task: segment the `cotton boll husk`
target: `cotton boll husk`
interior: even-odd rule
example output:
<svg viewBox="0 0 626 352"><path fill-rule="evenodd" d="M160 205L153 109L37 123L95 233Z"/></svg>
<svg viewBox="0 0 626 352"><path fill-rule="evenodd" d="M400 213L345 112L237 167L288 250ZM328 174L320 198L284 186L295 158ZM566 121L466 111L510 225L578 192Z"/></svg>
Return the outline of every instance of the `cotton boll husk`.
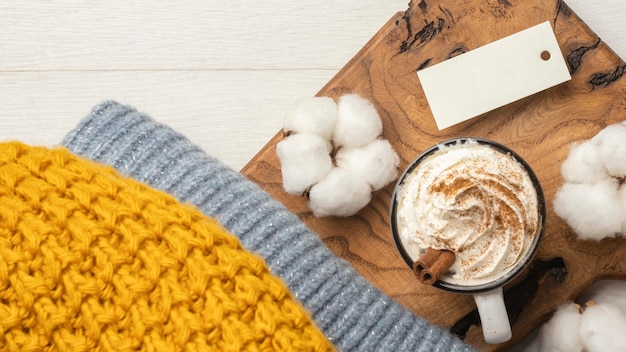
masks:
<svg viewBox="0 0 626 352"><path fill-rule="evenodd" d="M592 144L596 144L599 152L599 158L610 175L616 177L626 176L626 127L620 124L614 124L608 126L601 131L591 140Z"/></svg>
<svg viewBox="0 0 626 352"><path fill-rule="evenodd" d="M379 136L382 132L382 122L376 108L367 100L356 94L348 94L341 97L338 102L338 116L333 135L333 140L336 147L361 147L371 142Z"/></svg>
<svg viewBox="0 0 626 352"><path fill-rule="evenodd" d="M610 177L599 155L600 151L598 145L588 141L578 144L572 145L568 156L561 167L561 173L566 182L577 183L596 183L603 180L609 179Z"/></svg>
<svg viewBox="0 0 626 352"><path fill-rule="evenodd" d="M560 190L556 193L554 201L554 210L557 215L565 220L568 224L577 234L580 239L587 240L600 240L606 237L612 237L621 232L623 212L620 200L617 193L617 184L612 180L608 180L593 184L581 184L565 183Z"/></svg>
<svg viewBox="0 0 626 352"><path fill-rule="evenodd" d="M600 303L586 308L582 316L580 324L580 336L584 345L588 352L622 352L626 351L626 316L618 309L609 304Z"/></svg>
<svg viewBox="0 0 626 352"><path fill-rule="evenodd" d="M357 148L342 148L336 153L335 160L337 166L351 172L355 177L359 177L365 180L372 188L375 191L380 189L397 178L397 169L399 162L399 158L392 146L387 140L381 139L377 139L363 147Z"/></svg>
<svg viewBox="0 0 626 352"><path fill-rule="evenodd" d="M580 329L581 315L579 311L579 306L573 303L567 303L560 306L553 316L541 329L540 335L541 347L541 351L566 352L579 352L583 350L583 344L579 334Z"/></svg>
<svg viewBox="0 0 626 352"><path fill-rule="evenodd" d="M626 187L622 186L619 190L618 193L618 197L619 197L622 208L622 227L620 235L625 238L626 238Z"/></svg>
<svg viewBox="0 0 626 352"><path fill-rule="evenodd" d="M328 97L309 97L300 100L287 112L282 129L286 132L309 133L321 136L326 140L330 140L337 120L337 105L333 99Z"/></svg>
<svg viewBox="0 0 626 352"><path fill-rule="evenodd" d="M281 164L281 170L283 178L283 186L286 192L296 195L302 195L306 189L324 178L329 173L333 166L332 160L329 149L329 144L323 137L316 135L304 133L298 133L285 138L276 144L276 152Z"/></svg>
<svg viewBox="0 0 626 352"><path fill-rule="evenodd" d="M330 172L325 178L310 189L309 196L309 207L315 216L319 217L330 216L339 216L343 217L353 215L370 202L371 198L371 190L369 185L363 180L355 177L349 172L343 169L335 167Z"/></svg>

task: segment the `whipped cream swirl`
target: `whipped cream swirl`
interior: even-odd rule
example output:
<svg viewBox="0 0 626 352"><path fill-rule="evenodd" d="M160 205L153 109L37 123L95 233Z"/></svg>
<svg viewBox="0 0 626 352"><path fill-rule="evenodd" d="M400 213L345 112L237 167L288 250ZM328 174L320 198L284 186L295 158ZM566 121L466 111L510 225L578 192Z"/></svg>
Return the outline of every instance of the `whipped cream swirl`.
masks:
<svg viewBox="0 0 626 352"><path fill-rule="evenodd" d="M397 221L401 240L409 255L415 260L428 248L445 249L455 252L456 260L451 269L442 279L447 282L460 285L477 285L491 282L511 270L527 252L539 230L539 213L537 192L525 168L514 158L487 145L470 140L462 144L443 146L420 162L404 180L400 186L397 210Z"/></svg>

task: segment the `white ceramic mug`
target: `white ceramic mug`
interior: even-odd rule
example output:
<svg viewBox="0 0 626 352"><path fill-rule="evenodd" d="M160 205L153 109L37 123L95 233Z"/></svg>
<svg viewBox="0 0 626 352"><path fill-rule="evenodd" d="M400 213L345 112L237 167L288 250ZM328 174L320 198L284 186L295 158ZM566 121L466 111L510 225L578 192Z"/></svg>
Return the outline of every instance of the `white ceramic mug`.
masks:
<svg viewBox="0 0 626 352"><path fill-rule="evenodd" d="M407 250L401 238L398 222L398 202L399 193L404 181L419 164L423 160L439 150L443 146L467 142L468 140L490 146L495 150L511 156L523 167L533 184L537 197L539 223L537 227L537 231L528 249L516 263L500 275L496 275L493 280L485 283L467 285L448 282L441 278L432 285L444 290L462 294L472 294L476 303L480 318L484 339L488 344L497 344L509 340L512 336L511 328L503 296L503 287L519 275L530 263L537 249L543 234L543 222L545 218L545 201L541 187L536 176L528 164L518 155L507 147L489 140L476 138L458 138L446 141L430 148L424 152L413 161L409 165L400 178L393 193L390 208L390 223L393 236L399 252L409 267L418 259Z"/></svg>

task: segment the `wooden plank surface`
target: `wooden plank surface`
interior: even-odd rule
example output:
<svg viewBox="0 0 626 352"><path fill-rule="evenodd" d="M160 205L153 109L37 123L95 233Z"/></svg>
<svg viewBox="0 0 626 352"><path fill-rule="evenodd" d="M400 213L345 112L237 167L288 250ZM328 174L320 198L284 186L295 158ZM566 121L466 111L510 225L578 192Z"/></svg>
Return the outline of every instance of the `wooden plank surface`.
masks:
<svg viewBox="0 0 626 352"><path fill-rule="evenodd" d="M108 1L88 1L55 0L42 2L5 1L0 6L0 20L3 30L0 46L0 69L13 71L34 70L143 70L278 69L337 69L337 63L344 64L388 18L389 14L402 9L406 3L395 0L382 3L377 1L340 2L331 0L290 2L286 1L196 1L192 0L151 2L114 0Z"/></svg>
<svg viewBox="0 0 626 352"><path fill-rule="evenodd" d="M312 95L334 74L327 70L263 70L243 71L237 74L227 70L185 71L164 71L144 72L136 71L124 72L114 71L22 72L0 73L0 78L5 84L10 81L10 86L0 86L0 98L3 102L0 114L0 139L19 139L24 142L37 145L56 145L90 110L94 105L106 99L113 99L131 105L173 128L214 156L236 169L242 166L272 137L282 124L283 114L278 110L287 109L290 104L304 95ZM242 87L246 87L247 93L242 92ZM315 81L319 87L314 88Z"/></svg>
<svg viewBox="0 0 626 352"><path fill-rule="evenodd" d="M240 170L280 128L286 111L297 99L314 95L369 39L386 22L390 15L406 7L406 0L318 1L217 1L189 0L170 2L112 0L100 1L51 0L47 1L5 1L0 4L0 98L0 139L20 139L29 144L55 145L93 106L106 99L114 99L134 106L182 133L202 148L236 170Z"/></svg>
<svg viewBox="0 0 626 352"><path fill-rule="evenodd" d="M308 210L304 199L288 195L282 190L280 169L273 146L282 138L278 133L242 171L298 215L311 228L318 233L334 252L347 260L370 281L414 312L438 324L450 327L465 336L466 341L484 350L506 350L519 342L547 319L563 301L573 299L599 278L626 278L626 266L622 260L626 253L626 241L619 239L606 240L599 243L579 241L571 230L553 213L552 204L556 190L561 186L560 165L567 155L572 142L590 138L607 125L626 118L626 82L622 77L625 64L563 1L527 0L492 1L474 0L423 1L411 3L408 11L397 13L318 93L335 98L353 91L372 101L383 118L384 137L391 141L401 157L401 167L405 166L422 151L434 144L453 137L468 136L488 138L509 146L523 157L535 171L543 187L548 206L545 236L533 266L524 278L507 287L513 325L513 340L497 346L486 345L472 313L475 307L471 296L452 294L419 284L397 253L389 229L388 209L393 184L378 192L369 206L351 218L315 218ZM547 20L552 23L559 43L572 75L571 81L442 131L437 130L416 74L418 70Z"/></svg>

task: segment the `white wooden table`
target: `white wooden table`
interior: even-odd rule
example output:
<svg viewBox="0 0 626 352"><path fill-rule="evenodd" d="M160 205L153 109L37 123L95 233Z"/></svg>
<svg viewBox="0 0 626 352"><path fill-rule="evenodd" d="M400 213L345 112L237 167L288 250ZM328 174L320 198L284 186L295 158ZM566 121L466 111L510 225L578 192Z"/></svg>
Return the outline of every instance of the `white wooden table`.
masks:
<svg viewBox="0 0 626 352"><path fill-rule="evenodd" d="M99 102L109 99L132 105L185 135L205 150L237 170L241 169L281 127L285 111L298 99L314 95L375 33L394 13L407 9L407 0L337 0L207 1L193 0L171 1L78 0L22 1L13 0L0 2L0 140L17 139L30 144L54 146ZM626 59L626 2L622 0L568 0L567 4L607 43L622 57Z"/></svg>

